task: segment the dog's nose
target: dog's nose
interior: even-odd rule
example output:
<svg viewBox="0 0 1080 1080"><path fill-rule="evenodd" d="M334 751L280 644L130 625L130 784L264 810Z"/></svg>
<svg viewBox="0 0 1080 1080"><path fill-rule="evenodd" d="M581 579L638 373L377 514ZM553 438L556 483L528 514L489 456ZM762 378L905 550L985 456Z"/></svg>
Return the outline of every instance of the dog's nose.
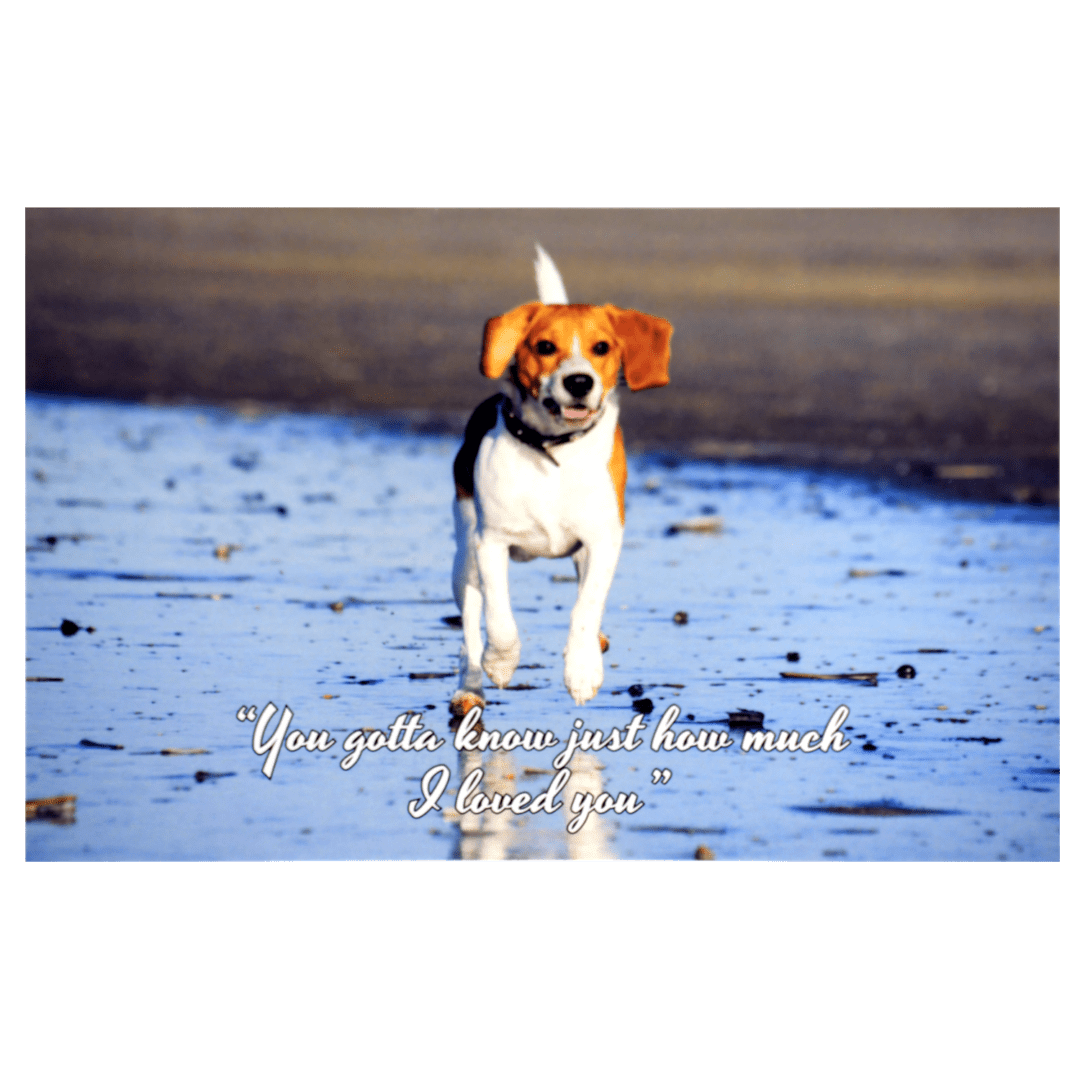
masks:
<svg viewBox="0 0 1080 1080"><path fill-rule="evenodd" d="M587 395L593 386L594 381L592 377L586 374L578 374L567 375L562 382L567 391L575 398L581 398Z"/></svg>

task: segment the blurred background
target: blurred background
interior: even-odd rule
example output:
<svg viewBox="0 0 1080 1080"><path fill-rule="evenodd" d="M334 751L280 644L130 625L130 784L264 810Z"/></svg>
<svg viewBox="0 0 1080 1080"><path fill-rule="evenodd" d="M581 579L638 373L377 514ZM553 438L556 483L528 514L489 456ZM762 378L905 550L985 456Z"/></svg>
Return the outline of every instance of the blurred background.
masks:
<svg viewBox="0 0 1080 1080"><path fill-rule="evenodd" d="M471 409L493 390L476 368L484 321L533 297L533 242L544 245L560 267L572 302L613 303L663 316L675 325L670 386L622 398L628 446L720 460L742 459L852 469L968 495L1024 502L1057 502L1059 395L1059 215L1057 210L71 210L31 209L26 217L27 389L40 392L156 402L215 402L250 412L276 408L380 415L421 430L460 432Z"/></svg>

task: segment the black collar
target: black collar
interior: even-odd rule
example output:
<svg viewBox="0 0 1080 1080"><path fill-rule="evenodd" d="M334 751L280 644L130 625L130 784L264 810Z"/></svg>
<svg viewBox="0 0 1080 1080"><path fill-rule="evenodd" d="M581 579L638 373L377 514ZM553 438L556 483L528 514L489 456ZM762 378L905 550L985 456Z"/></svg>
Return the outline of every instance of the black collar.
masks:
<svg viewBox="0 0 1080 1080"><path fill-rule="evenodd" d="M510 398L504 395L502 406L502 414L506 428L510 434L525 444L537 450L558 467L559 462L549 453L547 447L565 444L591 431L596 425L597 420L587 428L558 435L548 436L525 424L523 420L514 413Z"/></svg>

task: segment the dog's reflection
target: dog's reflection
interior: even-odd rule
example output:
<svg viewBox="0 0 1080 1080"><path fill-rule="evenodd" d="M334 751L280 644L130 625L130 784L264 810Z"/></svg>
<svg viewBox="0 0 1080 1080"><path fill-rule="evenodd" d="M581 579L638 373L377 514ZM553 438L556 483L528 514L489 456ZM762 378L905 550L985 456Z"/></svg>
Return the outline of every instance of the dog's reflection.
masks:
<svg viewBox="0 0 1080 1080"><path fill-rule="evenodd" d="M562 807L554 813L527 813L516 815L509 810L458 814L451 803L444 811L444 817L457 825L459 840L453 857L467 860L535 859L556 858L585 859L613 859L617 857L611 842L612 825L599 815L591 812L575 833L566 830L575 815L572 809L576 795L588 793L595 798L603 790L602 763L595 756L578 751L570 762L570 778L557 797ZM457 780L459 787L474 769L483 768L483 781L478 791L487 796L512 796L518 792L519 767L511 752L494 751L485 762L480 751L459 751Z"/></svg>

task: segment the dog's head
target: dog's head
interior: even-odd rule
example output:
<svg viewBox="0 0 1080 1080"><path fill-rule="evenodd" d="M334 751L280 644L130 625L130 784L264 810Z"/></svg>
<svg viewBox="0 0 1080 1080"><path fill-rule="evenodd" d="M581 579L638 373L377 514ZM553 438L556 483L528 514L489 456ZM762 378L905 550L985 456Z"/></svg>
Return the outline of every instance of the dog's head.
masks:
<svg viewBox="0 0 1080 1080"><path fill-rule="evenodd" d="M620 369L631 391L667 385L672 327L667 320L611 305L551 304L530 302L487 321L479 369L489 378L502 378L509 372L521 398L522 419L542 433L556 435L587 427L593 422L617 384Z"/></svg>

